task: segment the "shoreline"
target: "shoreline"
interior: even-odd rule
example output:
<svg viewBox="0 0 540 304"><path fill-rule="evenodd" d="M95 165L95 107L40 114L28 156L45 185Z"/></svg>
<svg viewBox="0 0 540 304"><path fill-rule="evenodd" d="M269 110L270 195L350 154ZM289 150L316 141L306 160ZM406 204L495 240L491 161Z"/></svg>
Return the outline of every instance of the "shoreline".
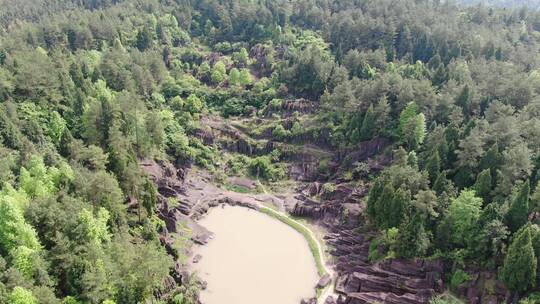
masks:
<svg viewBox="0 0 540 304"><path fill-rule="evenodd" d="M229 199L223 199L214 204L209 204L210 209L206 210L205 214L211 209L221 205L238 206L254 210L275 219L292 228L299 233L300 233L307 243L311 253L315 261L316 270L320 281L326 276L329 276L329 282L324 287L314 286L315 293L314 298L316 298L318 304L323 304L327 297L334 294L333 287L335 283L335 278L334 271L326 265L322 245L311 229L293 218L289 215L266 206L261 203L249 202L249 203L231 200ZM197 223L201 218L191 219ZM199 246L205 246L205 244L199 244Z"/></svg>

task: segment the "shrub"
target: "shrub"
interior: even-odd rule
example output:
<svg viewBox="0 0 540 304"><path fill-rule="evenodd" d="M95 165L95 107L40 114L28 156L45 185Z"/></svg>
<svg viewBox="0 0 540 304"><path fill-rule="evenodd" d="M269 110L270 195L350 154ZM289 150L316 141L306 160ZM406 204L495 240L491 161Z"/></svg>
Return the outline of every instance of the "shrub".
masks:
<svg viewBox="0 0 540 304"><path fill-rule="evenodd" d="M251 173L258 177L271 181L279 180L285 178L286 174L284 168L278 165L272 164L271 160L269 156L260 156L250 161L250 167Z"/></svg>
<svg viewBox="0 0 540 304"><path fill-rule="evenodd" d="M456 289L460 287L461 285L465 283L471 279L470 275L466 272L460 269L458 269L452 274L450 284L452 289Z"/></svg>
<svg viewBox="0 0 540 304"><path fill-rule="evenodd" d="M281 124L278 124L274 129L272 132L272 134L275 138L279 140L283 140L287 139L291 135L290 131L286 130Z"/></svg>

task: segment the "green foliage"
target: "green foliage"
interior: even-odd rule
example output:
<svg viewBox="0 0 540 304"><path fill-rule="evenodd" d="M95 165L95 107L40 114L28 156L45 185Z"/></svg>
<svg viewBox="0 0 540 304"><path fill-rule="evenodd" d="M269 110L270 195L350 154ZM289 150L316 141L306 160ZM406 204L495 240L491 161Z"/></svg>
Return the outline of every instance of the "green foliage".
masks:
<svg viewBox="0 0 540 304"><path fill-rule="evenodd" d="M212 69L211 74L211 79L214 84L219 84L226 80L227 75L226 72L226 68L224 63L220 61L216 62L218 63L215 63Z"/></svg>
<svg viewBox="0 0 540 304"><path fill-rule="evenodd" d="M6 253L16 249L16 247L21 245L34 250L38 250L41 248L35 230L25 221L21 207L20 198L16 197L17 193L12 191L13 195L0 195L0 252Z"/></svg>
<svg viewBox="0 0 540 304"><path fill-rule="evenodd" d="M514 232L518 230L527 223L528 219L529 207L529 196L530 188L529 181L525 181L519 189L519 191L512 201L508 210L507 219L508 225L511 231Z"/></svg>
<svg viewBox="0 0 540 304"><path fill-rule="evenodd" d="M23 274L26 278L32 278L34 274L36 268L34 264L35 257L36 253L37 253L35 249L31 249L23 245L19 246L10 252L11 257L12 261L12 265Z"/></svg>
<svg viewBox="0 0 540 304"><path fill-rule="evenodd" d="M9 303L12 304L36 304L39 302L38 301L34 296L31 291L28 290L22 287L16 286L11 293L9 297Z"/></svg>
<svg viewBox="0 0 540 304"><path fill-rule="evenodd" d="M360 130L360 139L363 140L368 140L372 138L374 136L376 128L375 125L375 119L373 111L373 105L370 105L370 106L366 112L364 117L362 121L362 124Z"/></svg>
<svg viewBox="0 0 540 304"><path fill-rule="evenodd" d="M322 156L318 167L330 184L343 179L360 185L377 173L395 139L408 149L397 152L391 166L384 168L373 184L365 209L369 218L380 230L380 257L440 255L457 265L497 268L505 258L509 229L516 234L538 210L540 191L524 188L538 184L540 78L538 58L529 54L538 48L539 15L530 10L501 9L482 6L465 7L446 1L443 6L429 1L315 1L307 5L285 1L241 1L240 5L213 1L53 1L5 0L0 16L2 47L0 57L0 254L6 259L6 275L0 279L0 302L8 298L15 286L25 287L40 302L55 303L55 296L71 295L83 303L167 301L153 298L170 265L161 261L164 252L153 245L156 240L156 194L138 162L142 159L173 160L177 166L199 166L221 172L221 136L214 137L215 145L203 144L210 129L216 130L218 112L224 117L251 114L234 122L240 125L256 116L263 122L286 118L294 124L276 124L273 136L289 143L278 143L285 150L299 138L312 150L312 143L329 151L340 151L339 157ZM237 156L226 164L227 174L251 174L270 181L286 177L285 165L272 155L258 155L252 158ZM194 302L196 283L169 293L180 302ZM134 220L126 202L136 203L145 219ZM131 252L140 250L153 261L141 261ZM350 146L377 137L373 142L354 151ZM335 173L328 160L345 160ZM370 156L358 165L351 161L357 154ZM538 259L537 235L532 235L532 242ZM120 236L130 242L117 250ZM474 189L477 197L463 194ZM285 151L288 162L294 151ZM516 254L508 250L507 259Z"/></svg>
<svg viewBox="0 0 540 304"><path fill-rule="evenodd" d="M227 167L232 175L235 175L244 173L246 169L247 169L250 162L250 158L244 155L238 154L239 155L234 155L232 158L227 161Z"/></svg>
<svg viewBox="0 0 540 304"><path fill-rule="evenodd" d="M417 214L412 216L406 217L400 226L396 244L396 252L397 256L406 258L421 257L425 255L431 243L430 237L423 224L421 219Z"/></svg>
<svg viewBox="0 0 540 304"><path fill-rule="evenodd" d="M452 242L458 246L465 246L468 240L472 239L475 232L476 225L481 213L482 199L477 197L476 196L474 190L463 190L458 197L451 201L445 219L449 224Z"/></svg>
<svg viewBox="0 0 540 304"><path fill-rule="evenodd" d="M462 304L462 302L458 299L452 296L444 295L440 295L435 297L430 300L429 304Z"/></svg>
<svg viewBox="0 0 540 304"><path fill-rule="evenodd" d="M279 140L286 140L289 136L290 138L291 133L290 131L285 129L281 124L278 124L274 129L272 132L272 136Z"/></svg>
<svg viewBox="0 0 540 304"><path fill-rule="evenodd" d="M142 204L146 211L149 217L150 216L155 213L154 212L156 208L157 202L157 191L155 187L152 182L148 179L147 179L144 184L144 191L142 197Z"/></svg>
<svg viewBox="0 0 540 304"><path fill-rule="evenodd" d="M455 290L460 287L465 283L471 280L471 276L466 272L460 269L454 271L451 276L450 283L451 288Z"/></svg>
<svg viewBox="0 0 540 304"><path fill-rule="evenodd" d="M400 114L399 125L399 133L404 134L406 130L407 126L408 123L416 117L418 110L416 103L410 101Z"/></svg>
<svg viewBox="0 0 540 304"><path fill-rule="evenodd" d="M416 104L413 101L407 104L405 109L401 112L399 120L399 131L402 142L406 143L409 147L414 149L423 143L425 136L426 130L426 126L425 117L423 113L417 114L418 109Z"/></svg>
<svg viewBox="0 0 540 304"><path fill-rule="evenodd" d="M204 107L204 103L202 102L200 98L193 94L191 94L186 100L184 106L187 111L192 114L201 113Z"/></svg>
<svg viewBox="0 0 540 304"><path fill-rule="evenodd" d="M260 156L251 160L249 167L251 172L255 177L259 178L259 177L270 181L274 181L279 180L285 178L286 174L284 169L280 165L274 164L269 156Z"/></svg>
<svg viewBox="0 0 540 304"><path fill-rule="evenodd" d="M241 69L239 75L239 83L243 86L251 85L253 81L250 71L247 69Z"/></svg>
<svg viewBox="0 0 540 304"><path fill-rule="evenodd" d="M246 49L242 47L239 51L234 53L233 56L233 60L238 64L244 66L248 64L249 57L248 53Z"/></svg>
<svg viewBox="0 0 540 304"><path fill-rule="evenodd" d="M229 73L229 84L235 86L241 85L241 78L240 71L236 68L232 68Z"/></svg>
<svg viewBox="0 0 540 304"><path fill-rule="evenodd" d="M520 300L519 304L534 304L539 302L540 300L540 295L538 292L534 292L526 298Z"/></svg>
<svg viewBox="0 0 540 304"><path fill-rule="evenodd" d="M367 203L367 213L369 217L373 220L375 220L377 215L377 204L380 196L383 190L384 186L381 180L377 179L372 186L369 192Z"/></svg>
<svg viewBox="0 0 540 304"><path fill-rule="evenodd" d="M19 185L23 191L32 198L43 198L56 193L61 185L73 179L73 172L70 166L64 163L62 163L60 168L46 167L42 159L38 157L32 157L28 162L27 167L21 168Z"/></svg>
<svg viewBox="0 0 540 304"><path fill-rule="evenodd" d="M522 293L535 286L536 278L537 262L531 240L531 227L527 225L520 229L514 236L505 258L501 274L502 279L507 287L513 292Z"/></svg>
<svg viewBox="0 0 540 304"><path fill-rule="evenodd" d="M126 240L122 240L116 239L112 244L112 258L116 264L113 270L114 286L117 291L116 300L117 304L130 303L136 303L149 297L154 289L160 286L164 278L168 275L169 269L172 265L172 260L165 252L154 244L133 244ZM129 272L129 276L124 275Z"/></svg>
<svg viewBox="0 0 540 304"><path fill-rule="evenodd" d="M390 209L390 204L392 203L394 196L394 192L395 192L394 188L391 184L387 184L383 189L379 197L375 203L375 222L380 229L388 228L388 222L390 219L388 214L391 210Z"/></svg>
<svg viewBox="0 0 540 304"><path fill-rule="evenodd" d="M431 156L427 161L425 166L428 173L431 181L435 181L438 176L440 172L441 166L441 159L440 159L438 150L435 150Z"/></svg>
<svg viewBox="0 0 540 304"><path fill-rule="evenodd" d="M478 196L484 199L485 202L487 202L490 196L492 185L492 181L491 172L489 169L485 169L478 175L475 183L473 187L473 188Z"/></svg>
<svg viewBox="0 0 540 304"><path fill-rule="evenodd" d="M99 245L103 242L108 242L111 238L110 232L109 234L107 223L109 219L109 214L107 210L103 208L100 208L95 216L92 213L92 212L85 209L80 212L78 219L78 228L86 239L94 244Z"/></svg>

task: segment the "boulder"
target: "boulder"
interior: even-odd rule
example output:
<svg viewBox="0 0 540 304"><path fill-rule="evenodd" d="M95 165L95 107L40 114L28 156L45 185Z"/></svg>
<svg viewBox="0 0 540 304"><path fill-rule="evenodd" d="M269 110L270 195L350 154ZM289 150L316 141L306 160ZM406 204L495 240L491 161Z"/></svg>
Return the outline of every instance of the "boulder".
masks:
<svg viewBox="0 0 540 304"><path fill-rule="evenodd" d="M202 260L202 255L198 254L194 256L192 260L193 263L197 263L200 262L201 258Z"/></svg>
<svg viewBox="0 0 540 304"><path fill-rule="evenodd" d="M317 304L317 299L315 298L310 298L308 299L302 299L300 303L303 304Z"/></svg>
<svg viewBox="0 0 540 304"><path fill-rule="evenodd" d="M325 300L324 304L335 304L337 303L335 299L331 296L328 296Z"/></svg>
<svg viewBox="0 0 540 304"><path fill-rule="evenodd" d="M322 276L318 282L316 287L319 288L324 288L330 284L332 280L331 276L328 274L326 274Z"/></svg>

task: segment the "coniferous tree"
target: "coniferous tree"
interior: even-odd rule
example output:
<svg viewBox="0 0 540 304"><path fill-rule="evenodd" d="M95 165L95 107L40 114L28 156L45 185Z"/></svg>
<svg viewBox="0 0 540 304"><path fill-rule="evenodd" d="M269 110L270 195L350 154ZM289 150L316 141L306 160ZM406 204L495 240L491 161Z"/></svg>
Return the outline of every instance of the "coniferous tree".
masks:
<svg viewBox="0 0 540 304"><path fill-rule="evenodd" d="M418 159L417 155L415 151L410 151L407 157L407 165L408 165L413 168L418 169Z"/></svg>
<svg viewBox="0 0 540 304"><path fill-rule="evenodd" d="M531 288L535 286L536 279L537 263L532 243L531 232L531 227L528 225L520 229L514 236L511 244L506 255L501 273L503 282L512 291L521 294L527 291Z"/></svg>
<svg viewBox="0 0 540 304"><path fill-rule="evenodd" d="M465 117L469 117L471 104L470 97L471 93L470 90L470 86L466 85L456 99L456 104L462 108L462 111Z"/></svg>
<svg viewBox="0 0 540 304"><path fill-rule="evenodd" d="M139 31L137 35L137 39L136 43L137 47L140 51L143 51L151 47L151 45L153 41L153 36L151 31L149 28L145 27L145 28Z"/></svg>
<svg viewBox="0 0 540 304"><path fill-rule="evenodd" d="M375 221L378 227L382 229L389 228L387 224L388 223L390 208L394 195L395 190L391 183L387 183L384 187L379 197L376 202L375 209Z"/></svg>
<svg viewBox="0 0 540 304"><path fill-rule="evenodd" d="M399 131L402 135L405 131L405 130L407 123L415 117L416 117L418 109L417 105L413 102L409 102L405 108L400 114L399 123Z"/></svg>
<svg viewBox="0 0 540 304"><path fill-rule="evenodd" d="M438 176L441 168L440 161L441 163L438 150L434 150L434 151L427 161L426 164L425 168L429 175L431 181L434 182Z"/></svg>
<svg viewBox="0 0 540 304"><path fill-rule="evenodd" d="M437 176L432 188L436 193L438 195L439 195L448 190L448 183L450 182L446 177L446 173L444 172L440 172Z"/></svg>
<svg viewBox="0 0 540 304"><path fill-rule="evenodd" d="M436 70L432 78L432 81L433 85L440 88L447 80L448 77L448 73L446 67L445 68L444 64L440 64Z"/></svg>
<svg viewBox="0 0 540 304"><path fill-rule="evenodd" d="M430 245L430 241L429 236L425 229L422 219L418 214L406 217L399 228L398 239L396 246L396 252L398 256L406 258L421 257L426 253Z"/></svg>
<svg viewBox="0 0 540 304"><path fill-rule="evenodd" d="M360 131L360 136L361 140L368 140L372 138L373 138L375 129L375 122L373 110L373 105L370 105L368 109L365 114L364 119L363 119Z"/></svg>
<svg viewBox="0 0 540 304"><path fill-rule="evenodd" d="M514 232L520 229L524 225L528 222L529 206L529 201L530 185L528 180L521 185L518 193L512 201L509 208L507 216L507 220L510 231Z"/></svg>
<svg viewBox="0 0 540 304"><path fill-rule="evenodd" d="M410 204L411 196L409 191L405 191L401 189L397 189L395 192L390 204L389 203L387 214L388 212L388 217L385 225L389 228L395 227L399 227Z"/></svg>
<svg viewBox="0 0 540 304"><path fill-rule="evenodd" d="M473 188L478 196L484 199L484 202L488 202L489 197L492 187L492 182L491 173L489 169L485 169L478 175L475 183L473 187Z"/></svg>
<svg viewBox="0 0 540 304"><path fill-rule="evenodd" d="M376 210L376 204L383 190L384 186L380 180L381 179L377 179L374 183L370 190L367 202L367 213L371 220L375 222Z"/></svg>
<svg viewBox="0 0 540 304"><path fill-rule="evenodd" d="M157 204L157 191L153 183L148 179L146 179L144 186L144 192L142 196L142 200L143 200L142 204L145 209L146 209L148 217L155 213L154 212Z"/></svg>
<svg viewBox="0 0 540 304"><path fill-rule="evenodd" d="M421 144L422 144L425 137L426 130L426 126L425 117L423 113L417 114L417 105L413 102L409 102L406 107L400 114L399 125L398 130L400 134L402 142L407 144L410 149L415 149Z"/></svg>
<svg viewBox="0 0 540 304"><path fill-rule="evenodd" d="M494 143L488 150L480 161L479 166L480 170L490 169L492 178L496 177L496 170L500 167L502 160L502 155L499 151L498 143Z"/></svg>

